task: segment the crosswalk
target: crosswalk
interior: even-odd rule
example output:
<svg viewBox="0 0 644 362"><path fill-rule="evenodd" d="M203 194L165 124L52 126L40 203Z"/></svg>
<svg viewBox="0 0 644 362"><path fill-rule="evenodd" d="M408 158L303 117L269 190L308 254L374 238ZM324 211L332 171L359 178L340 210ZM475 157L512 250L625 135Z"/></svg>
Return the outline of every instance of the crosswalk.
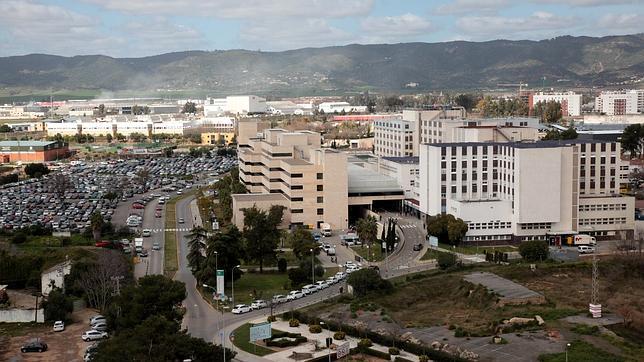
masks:
<svg viewBox="0 0 644 362"><path fill-rule="evenodd" d="M152 229L151 231L152 233L169 232L178 232L176 231L183 232L187 232L192 230L189 228L168 228L166 229Z"/></svg>
<svg viewBox="0 0 644 362"><path fill-rule="evenodd" d="M402 229L417 228L417 225L413 224L403 224L405 225L400 225L398 226Z"/></svg>

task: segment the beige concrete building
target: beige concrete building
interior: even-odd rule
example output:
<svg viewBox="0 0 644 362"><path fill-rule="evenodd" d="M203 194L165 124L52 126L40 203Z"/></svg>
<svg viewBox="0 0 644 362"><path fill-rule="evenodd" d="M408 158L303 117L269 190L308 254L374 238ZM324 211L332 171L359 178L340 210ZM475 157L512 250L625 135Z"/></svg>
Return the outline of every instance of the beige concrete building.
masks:
<svg viewBox="0 0 644 362"><path fill-rule="evenodd" d="M284 223L290 226L300 225L318 229L321 223L329 223L333 229L342 229L348 227L348 191L347 154L331 149L321 149L321 134L309 131L292 132L282 129L261 129L267 125L255 121L239 122L238 150L240 178L251 194L233 195L234 222L239 228L243 226L243 209L254 205L262 209L268 209L273 204L285 206Z"/></svg>
<svg viewBox="0 0 644 362"><path fill-rule="evenodd" d="M207 133L201 133L201 143L211 145L219 144L221 142L226 145L230 145L235 138L235 134L232 132L211 132Z"/></svg>

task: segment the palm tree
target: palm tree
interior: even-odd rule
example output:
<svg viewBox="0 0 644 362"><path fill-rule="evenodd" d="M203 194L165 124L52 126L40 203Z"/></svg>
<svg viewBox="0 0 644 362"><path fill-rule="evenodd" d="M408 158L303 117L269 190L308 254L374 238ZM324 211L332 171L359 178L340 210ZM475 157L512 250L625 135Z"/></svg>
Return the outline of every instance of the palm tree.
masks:
<svg viewBox="0 0 644 362"><path fill-rule="evenodd" d="M102 215L98 212L96 211L91 215L91 219L90 220L93 237L95 241L99 240L101 236L101 231L104 224L104 220Z"/></svg>
<svg viewBox="0 0 644 362"><path fill-rule="evenodd" d="M374 243L377 238L377 221L375 217L370 215L364 218L358 220L356 227L358 235L361 240L369 245L369 250L370 254Z"/></svg>

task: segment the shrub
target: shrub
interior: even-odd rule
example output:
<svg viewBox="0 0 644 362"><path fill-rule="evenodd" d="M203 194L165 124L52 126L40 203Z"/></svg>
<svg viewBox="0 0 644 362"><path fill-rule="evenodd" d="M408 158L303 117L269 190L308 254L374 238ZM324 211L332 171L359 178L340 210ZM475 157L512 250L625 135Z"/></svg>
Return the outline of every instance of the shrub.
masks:
<svg viewBox="0 0 644 362"><path fill-rule="evenodd" d="M290 319L289 322L289 327L299 327L300 324L299 320L295 319Z"/></svg>
<svg viewBox="0 0 644 362"><path fill-rule="evenodd" d="M309 328L309 332L315 334L321 333L322 331L322 327L319 325L310 325Z"/></svg>
<svg viewBox="0 0 644 362"><path fill-rule="evenodd" d="M392 285L388 280L382 279L377 271L370 268L362 269L355 272L351 273L347 279L347 283L353 287L354 294L357 296L364 296L370 292L388 293L393 289Z"/></svg>
<svg viewBox="0 0 644 362"><path fill-rule="evenodd" d="M533 262L534 261L542 261L548 259L549 249L547 241L535 240L523 241L519 246L519 252L522 257L527 261Z"/></svg>
<svg viewBox="0 0 644 362"><path fill-rule="evenodd" d="M26 242L27 240L27 238L25 234L21 233L17 233L11 238L11 242L14 244L21 244Z"/></svg>
<svg viewBox="0 0 644 362"><path fill-rule="evenodd" d="M426 355L420 355L419 358L419 362L429 362L429 357Z"/></svg>
<svg viewBox="0 0 644 362"><path fill-rule="evenodd" d="M358 348L361 349L365 349L371 347L373 344L371 340L367 338L362 338L358 343Z"/></svg>
<svg viewBox="0 0 644 362"><path fill-rule="evenodd" d="M398 355L400 354L400 350L398 348L394 347L390 347L389 350L389 354L392 355Z"/></svg>
<svg viewBox="0 0 644 362"><path fill-rule="evenodd" d="M280 332L276 332L269 341L266 342L266 345L270 347L272 346L281 348L295 346L308 341L306 337L301 336L301 334L297 333ZM287 339L284 338L291 338L295 340Z"/></svg>
<svg viewBox="0 0 644 362"><path fill-rule="evenodd" d="M439 268L444 270L456 265L457 261L457 258L455 254L446 252L442 252L438 254L437 261Z"/></svg>
<svg viewBox="0 0 644 362"><path fill-rule="evenodd" d="M467 336L467 334L461 327L457 327L454 334L455 337L463 337Z"/></svg>
<svg viewBox="0 0 644 362"><path fill-rule="evenodd" d="M571 327L571 331L584 335L595 335L599 334L599 327L597 326L591 326L585 325L579 324L581 325L577 325L572 328Z"/></svg>
<svg viewBox="0 0 644 362"><path fill-rule="evenodd" d="M336 340L344 340L346 336L346 333L341 331L339 331L334 333L333 338Z"/></svg>
<svg viewBox="0 0 644 362"><path fill-rule="evenodd" d="M399 356L396 356L394 360L394 362L412 362L412 361Z"/></svg>
<svg viewBox="0 0 644 362"><path fill-rule="evenodd" d="M281 273L283 273L287 271L287 262L285 258L280 258L277 263L278 271Z"/></svg>
<svg viewBox="0 0 644 362"><path fill-rule="evenodd" d="M379 358L389 361L391 360L391 356L389 353L383 352L370 348L367 347L362 350L363 353Z"/></svg>
<svg viewBox="0 0 644 362"><path fill-rule="evenodd" d="M268 316L267 321L270 322L276 322L277 318L273 315L269 315L271 316Z"/></svg>

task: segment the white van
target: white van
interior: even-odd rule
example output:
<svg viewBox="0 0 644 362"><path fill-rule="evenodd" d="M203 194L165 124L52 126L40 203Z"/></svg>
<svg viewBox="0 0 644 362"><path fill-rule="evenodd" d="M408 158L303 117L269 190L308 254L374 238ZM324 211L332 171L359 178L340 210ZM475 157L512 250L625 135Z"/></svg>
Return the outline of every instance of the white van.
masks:
<svg viewBox="0 0 644 362"><path fill-rule="evenodd" d="M585 245L581 245L577 247L578 252L581 254L585 254L594 253L595 249L594 247Z"/></svg>
<svg viewBox="0 0 644 362"><path fill-rule="evenodd" d="M330 224L326 223L322 223L320 226L320 230L323 236L330 236L332 235L331 231L331 227Z"/></svg>

